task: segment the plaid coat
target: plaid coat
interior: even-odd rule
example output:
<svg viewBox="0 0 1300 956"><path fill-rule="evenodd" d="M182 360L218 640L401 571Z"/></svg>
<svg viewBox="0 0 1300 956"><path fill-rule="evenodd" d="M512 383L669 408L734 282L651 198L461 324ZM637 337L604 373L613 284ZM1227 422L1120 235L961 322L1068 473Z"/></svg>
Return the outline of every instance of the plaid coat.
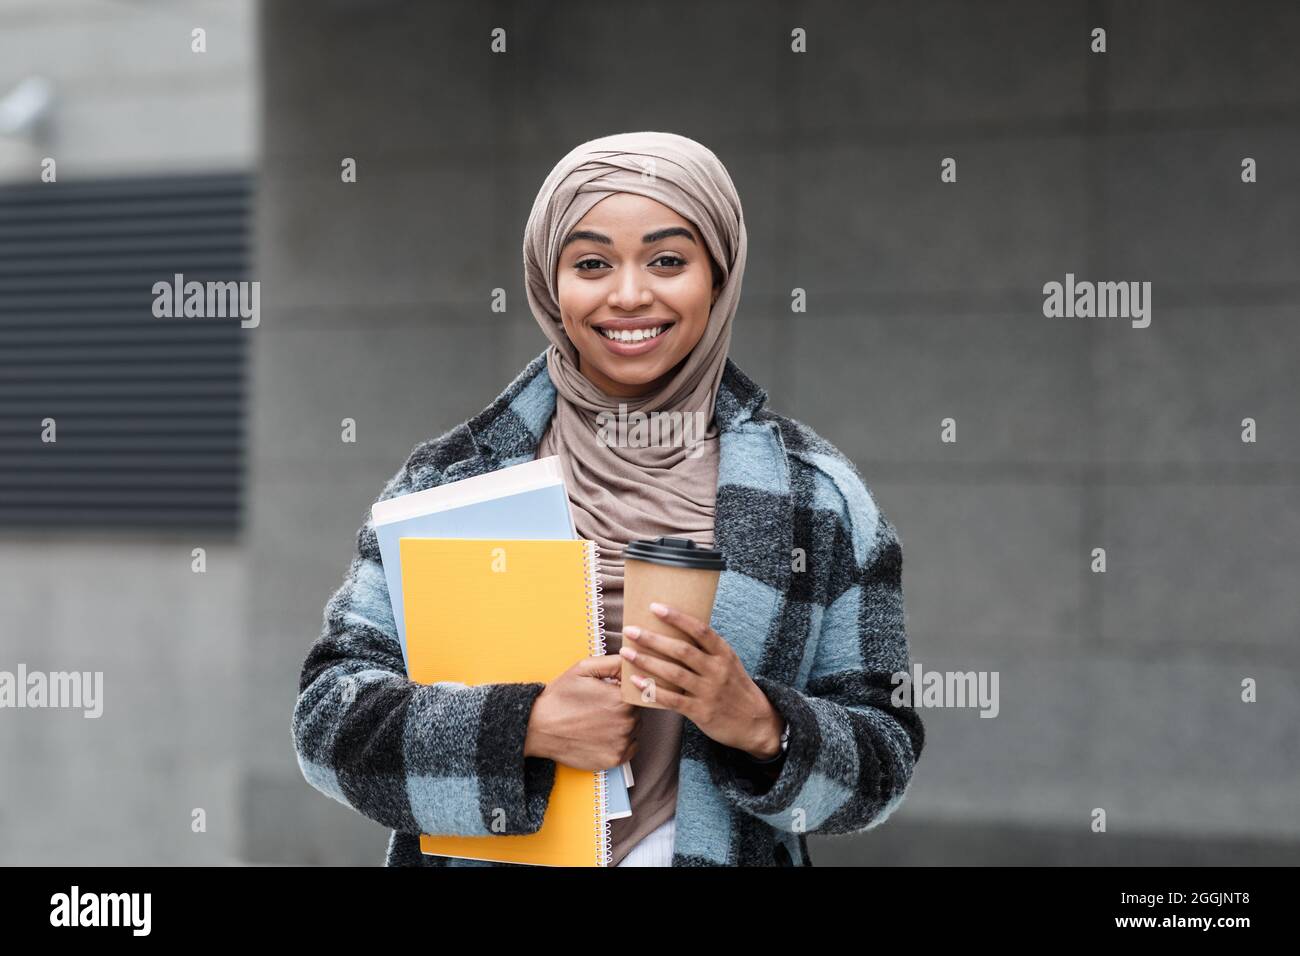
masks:
<svg viewBox="0 0 1300 956"><path fill-rule="evenodd" d="M882 824L904 798L925 734L917 712L891 703L891 674L909 670L898 538L850 461L809 427L764 408L767 394L728 359L715 405L720 441L714 543L726 556L711 622L790 725L789 749L777 773L762 774L743 752L715 743L687 718L683 724L673 866L811 865L804 834L848 834ZM485 835L502 808L508 833L534 833L541 824L555 772L553 760L522 755L531 706L545 684L419 685L407 679L373 526L368 513L344 582L324 608L322 631L305 657L291 730L301 772L315 788L391 829L386 865L500 865L421 855L418 833ZM542 352L482 412L439 437L419 444L376 501L533 460L557 398Z"/></svg>

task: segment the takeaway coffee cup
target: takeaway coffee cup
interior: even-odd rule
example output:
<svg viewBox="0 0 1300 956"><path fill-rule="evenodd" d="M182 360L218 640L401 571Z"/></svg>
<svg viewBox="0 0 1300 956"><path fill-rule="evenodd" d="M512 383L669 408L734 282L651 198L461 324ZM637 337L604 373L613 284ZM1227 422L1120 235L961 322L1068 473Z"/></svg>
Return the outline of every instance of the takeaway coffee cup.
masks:
<svg viewBox="0 0 1300 956"><path fill-rule="evenodd" d="M624 551L624 626L635 625L647 630L691 641L689 636L651 612L649 606L653 602L659 602L687 613L706 623L710 620L720 574L726 568L722 552L701 546L688 538L660 537L654 540L633 540ZM680 692L681 688L659 677L652 677L624 658L621 662L621 694L625 702L658 709L666 709L652 698L658 687ZM654 685L639 689L630 679L634 675L654 681ZM660 656L632 643L638 655Z"/></svg>

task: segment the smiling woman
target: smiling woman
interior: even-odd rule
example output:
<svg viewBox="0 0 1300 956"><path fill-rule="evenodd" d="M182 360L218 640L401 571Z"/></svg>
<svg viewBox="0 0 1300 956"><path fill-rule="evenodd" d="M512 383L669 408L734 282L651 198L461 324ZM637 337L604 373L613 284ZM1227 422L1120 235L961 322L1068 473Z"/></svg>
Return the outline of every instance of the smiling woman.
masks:
<svg viewBox="0 0 1300 956"><path fill-rule="evenodd" d="M350 574L325 610L325 629L304 664L293 728L302 772L317 788L391 828L389 865L460 866L464 860L421 854L418 834L533 834L541 828L558 764L594 771L632 762L631 815L609 821L610 862L618 866L810 865L806 833L852 833L881 824L903 800L925 733L914 708L891 701L892 675L908 668L898 539L850 461L809 427L765 408L766 393L727 357L748 250L740 197L719 158L696 141L672 133L640 132L603 137L578 146L558 162L539 190L524 235L525 288L530 309L550 344L485 409L448 433L417 446L380 500L550 455L559 457L576 534L599 544L607 655L583 660L543 684L415 685L406 678L373 528L363 525ZM709 621L651 594L655 625L623 628L623 559L630 542L665 537L713 547L726 557ZM624 699L620 661L633 659L658 687L652 708Z"/></svg>
<svg viewBox="0 0 1300 956"><path fill-rule="evenodd" d="M552 343L547 362L558 392L555 412L540 440L536 456L558 455L563 466L578 534L599 542L608 650L623 653L623 549L633 540L673 536L713 545L719 452L714 406L743 275L747 240L738 197L722 165L696 143L664 134L641 134L657 149L683 149L681 168L672 154L629 153L628 167L611 170L597 182L582 183L573 202L564 198L569 182L551 177L541 190L553 209L564 209L566 222L550 222L536 204L526 232L526 262L534 314ZM684 715L674 710L649 708L636 715L632 817L611 821L613 860L619 865L668 865L675 840L675 817ZM756 700L748 727L775 742L782 729L766 701ZM712 189L692 192L679 185L691 152ZM560 250L551 272L540 251L543 227L555 230ZM556 706L552 700L538 700L540 718ZM664 422L700 423L697 428L662 428Z"/></svg>
<svg viewBox="0 0 1300 956"><path fill-rule="evenodd" d="M579 371L610 396L638 396L660 389L701 338L722 284L723 272L710 255L693 224L651 197L617 192L596 204L565 239L555 278L564 331L579 353ZM662 224L646 232L647 221Z"/></svg>

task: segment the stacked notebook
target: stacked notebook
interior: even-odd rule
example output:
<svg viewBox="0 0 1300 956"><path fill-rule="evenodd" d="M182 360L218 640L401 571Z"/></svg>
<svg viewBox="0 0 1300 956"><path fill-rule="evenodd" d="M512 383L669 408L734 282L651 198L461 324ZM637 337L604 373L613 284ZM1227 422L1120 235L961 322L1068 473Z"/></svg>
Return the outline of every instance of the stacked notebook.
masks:
<svg viewBox="0 0 1300 956"><path fill-rule="evenodd" d="M408 675L420 684L447 681L469 684L550 681L584 656L606 653L595 543L576 537L558 458L553 456L374 504L372 515ZM472 836L421 835L421 850L428 854L482 860L561 866L605 866L610 860L609 820L632 815L627 789L632 782L629 765L597 772L559 765L541 829L532 834Z"/></svg>

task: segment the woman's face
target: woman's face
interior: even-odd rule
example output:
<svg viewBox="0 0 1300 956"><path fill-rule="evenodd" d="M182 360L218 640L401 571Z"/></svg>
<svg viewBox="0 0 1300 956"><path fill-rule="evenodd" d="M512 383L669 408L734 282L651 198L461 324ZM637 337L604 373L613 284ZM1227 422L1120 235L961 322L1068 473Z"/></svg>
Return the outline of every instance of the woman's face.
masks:
<svg viewBox="0 0 1300 956"><path fill-rule="evenodd" d="M565 331L579 354L579 371L607 394L628 397L649 393L664 384L701 338L720 287L715 288L712 261L702 237L691 223L663 204L642 195L618 192L598 202L572 230L561 252L557 267L558 302Z"/></svg>

